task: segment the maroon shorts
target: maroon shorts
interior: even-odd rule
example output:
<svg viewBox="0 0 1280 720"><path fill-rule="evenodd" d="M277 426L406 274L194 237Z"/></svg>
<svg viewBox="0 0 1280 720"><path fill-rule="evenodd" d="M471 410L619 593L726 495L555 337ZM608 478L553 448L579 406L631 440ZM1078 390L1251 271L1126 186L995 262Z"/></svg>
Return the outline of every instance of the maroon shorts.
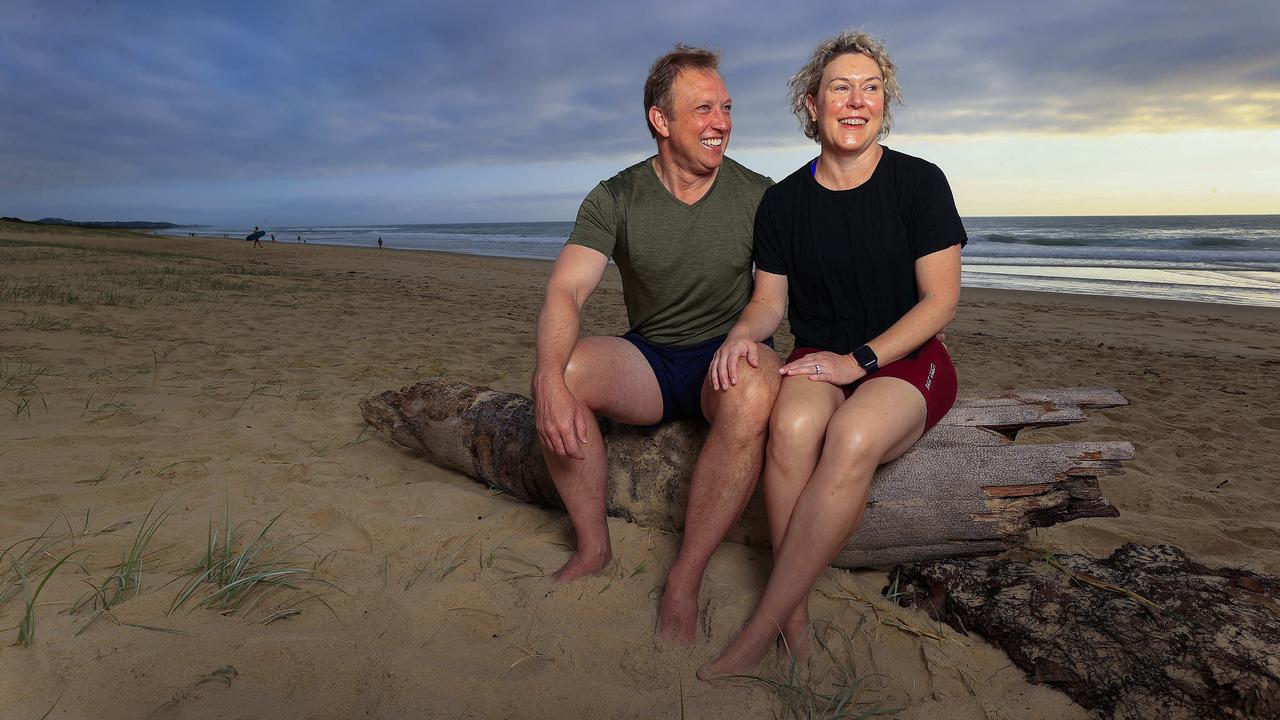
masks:
<svg viewBox="0 0 1280 720"><path fill-rule="evenodd" d="M957 378L955 370L945 346L934 337L926 343L915 353L915 357L908 356L881 368L875 372L841 388L847 399L861 383L871 378L884 377L894 377L902 379L917 388L926 402L927 412L925 431L933 427L953 406L957 396ZM787 364L819 350L818 348L797 346L787 358Z"/></svg>

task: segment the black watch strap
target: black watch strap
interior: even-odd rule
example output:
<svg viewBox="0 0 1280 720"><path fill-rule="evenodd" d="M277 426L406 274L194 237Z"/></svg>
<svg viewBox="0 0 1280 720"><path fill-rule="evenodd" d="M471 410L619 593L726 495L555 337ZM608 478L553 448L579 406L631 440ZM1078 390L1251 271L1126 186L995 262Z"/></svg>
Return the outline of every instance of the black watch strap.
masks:
<svg viewBox="0 0 1280 720"><path fill-rule="evenodd" d="M875 372L878 368L878 359L875 353L869 346L864 344L856 349L851 353L857 364L869 374Z"/></svg>

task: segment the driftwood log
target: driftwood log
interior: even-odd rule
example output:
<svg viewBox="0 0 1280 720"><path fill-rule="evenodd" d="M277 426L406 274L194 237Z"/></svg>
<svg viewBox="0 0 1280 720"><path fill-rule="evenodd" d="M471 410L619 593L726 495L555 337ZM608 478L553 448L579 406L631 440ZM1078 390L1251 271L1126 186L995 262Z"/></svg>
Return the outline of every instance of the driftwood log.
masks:
<svg viewBox="0 0 1280 720"><path fill-rule="evenodd" d="M1131 442L1019 444L1013 440L1020 429L1080 422L1086 419L1082 408L1127 405L1125 398L1113 389L1021 390L999 396L959 400L950 413L907 454L877 470L863 525L832 565L839 567L872 567L939 558L1000 552L1014 544L1025 530L1079 518L1119 515L1099 491L1097 477L1117 472L1120 461L1134 457ZM539 449L529 398L439 378L361 400L360 407L365 420L400 444L424 454L430 461L477 479L520 500L550 507L562 506ZM601 422L609 458L608 513L644 526L675 529L682 526L690 472L706 433L706 423L680 421L652 430ZM753 544L769 543L762 502L756 497L729 538Z"/></svg>
<svg viewBox="0 0 1280 720"><path fill-rule="evenodd" d="M976 631L1006 651L1033 681L1057 687L1081 705L1109 717L1136 720L1280 718L1280 579L1240 569L1212 569L1190 560L1177 547L1124 545L1105 560L1073 555L1030 561L990 558L955 559L914 564L897 569L900 603L916 603L962 632Z"/></svg>

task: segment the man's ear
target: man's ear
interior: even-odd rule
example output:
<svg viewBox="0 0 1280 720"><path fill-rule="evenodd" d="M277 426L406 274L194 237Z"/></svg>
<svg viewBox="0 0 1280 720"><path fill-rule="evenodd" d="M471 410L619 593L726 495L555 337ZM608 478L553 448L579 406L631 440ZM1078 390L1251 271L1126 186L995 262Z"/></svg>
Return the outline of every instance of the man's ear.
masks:
<svg viewBox="0 0 1280 720"><path fill-rule="evenodd" d="M655 105L650 107L648 113L648 117L650 122L660 137L669 137L670 133L667 115L661 108Z"/></svg>

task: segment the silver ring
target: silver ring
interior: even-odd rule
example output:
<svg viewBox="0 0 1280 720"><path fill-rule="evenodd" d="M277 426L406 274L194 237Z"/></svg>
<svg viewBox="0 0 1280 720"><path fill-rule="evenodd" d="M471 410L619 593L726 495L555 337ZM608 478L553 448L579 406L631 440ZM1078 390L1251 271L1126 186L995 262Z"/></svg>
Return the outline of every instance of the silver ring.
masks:
<svg viewBox="0 0 1280 720"><path fill-rule="evenodd" d="M822 366L819 364L815 364L815 370L816 374L821 374L823 373Z"/></svg>

